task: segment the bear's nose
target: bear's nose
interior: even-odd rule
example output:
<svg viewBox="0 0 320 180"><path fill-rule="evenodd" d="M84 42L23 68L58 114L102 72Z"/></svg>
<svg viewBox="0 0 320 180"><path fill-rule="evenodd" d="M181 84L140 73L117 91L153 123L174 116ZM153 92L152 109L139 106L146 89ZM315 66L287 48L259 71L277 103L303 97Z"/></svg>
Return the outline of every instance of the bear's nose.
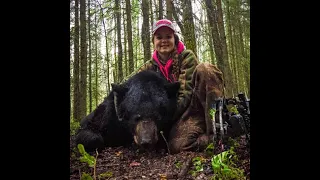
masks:
<svg viewBox="0 0 320 180"><path fill-rule="evenodd" d="M152 142L151 138L142 138L141 141L141 145L143 146L147 146L151 144L152 144Z"/></svg>

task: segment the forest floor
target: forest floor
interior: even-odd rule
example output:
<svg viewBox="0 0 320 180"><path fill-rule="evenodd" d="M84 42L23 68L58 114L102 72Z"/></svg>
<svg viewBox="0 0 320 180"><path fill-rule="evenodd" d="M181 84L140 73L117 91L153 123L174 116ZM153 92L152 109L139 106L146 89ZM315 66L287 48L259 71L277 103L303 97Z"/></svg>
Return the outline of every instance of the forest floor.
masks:
<svg viewBox="0 0 320 180"><path fill-rule="evenodd" d="M70 136L70 180L80 180L84 172L97 179L109 179L120 180L127 179L131 180L142 179L148 180L149 179L159 179L163 180L170 179L180 180L199 179L211 179L214 174L211 162L212 155L210 156L204 152L182 152L177 154L171 155L164 151L166 150L154 152L140 152L133 148L118 147L114 148L107 147L99 153L97 157L96 168L91 168L85 163L79 161L80 154L73 141L74 137ZM250 179L250 148L248 147L244 135L234 141L238 144L234 150L239 160L235 164L236 168L243 170L243 174L246 179ZM215 148L215 155L223 151L219 148ZM201 163L196 163L192 160L198 157L201 161ZM95 157L96 157L96 154L90 154ZM200 165L202 168L196 168Z"/></svg>

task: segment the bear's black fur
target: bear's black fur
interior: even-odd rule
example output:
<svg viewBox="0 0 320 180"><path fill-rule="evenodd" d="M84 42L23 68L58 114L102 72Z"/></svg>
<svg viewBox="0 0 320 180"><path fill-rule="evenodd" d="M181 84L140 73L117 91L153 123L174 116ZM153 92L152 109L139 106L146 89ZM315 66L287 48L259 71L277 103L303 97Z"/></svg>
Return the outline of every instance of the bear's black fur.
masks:
<svg viewBox="0 0 320 180"><path fill-rule="evenodd" d="M167 82L159 73L151 71L143 71L136 74L122 84L112 84L112 91L96 109L82 120L80 126L81 126L76 135L76 144L83 144L87 152L88 151L92 151L96 149L100 149L106 146L123 146L132 144L135 135L135 142L139 145L143 143L145 139L153 138L157 140L148 143L157 143L159 132L162 130L167 137L172 125L172 117L176 107L177 93L180 86L178 82L174 83ZM155 137L149 137L148 131L155 129ZM147 127L149 126L157 126L155 127Z"/></svg>

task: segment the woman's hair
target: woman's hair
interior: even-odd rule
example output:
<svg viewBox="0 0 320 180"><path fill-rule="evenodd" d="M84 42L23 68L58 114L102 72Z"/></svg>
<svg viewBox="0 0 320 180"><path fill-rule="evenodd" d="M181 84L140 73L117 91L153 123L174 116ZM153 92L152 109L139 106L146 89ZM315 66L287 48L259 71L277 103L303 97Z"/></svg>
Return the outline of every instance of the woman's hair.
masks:
<svg viewBox="0 0 320 180"><path fill-rule="evenodd" d="M175 46L177 47L180 40L178 35L176 34L174 34Z"/></svg>

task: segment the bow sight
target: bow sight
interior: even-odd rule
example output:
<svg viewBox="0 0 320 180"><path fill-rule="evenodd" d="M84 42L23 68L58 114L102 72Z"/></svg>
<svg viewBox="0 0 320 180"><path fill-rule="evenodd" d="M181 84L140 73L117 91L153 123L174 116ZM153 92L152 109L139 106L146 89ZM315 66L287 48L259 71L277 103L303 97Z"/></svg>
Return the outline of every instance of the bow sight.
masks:
<svg viewBox="0 0 320 180"><path fill-rule="evenodd" d="M250 145L250 100L246 98L245 93L239 93L237 97L228 99L224 98L217 98L212 105L210 114L213 122L212 124L214 139L216 138L218 133L220 136L220 138L222 141L227 134L233 137L241 136L245 134L248 145Z"/></svg>

